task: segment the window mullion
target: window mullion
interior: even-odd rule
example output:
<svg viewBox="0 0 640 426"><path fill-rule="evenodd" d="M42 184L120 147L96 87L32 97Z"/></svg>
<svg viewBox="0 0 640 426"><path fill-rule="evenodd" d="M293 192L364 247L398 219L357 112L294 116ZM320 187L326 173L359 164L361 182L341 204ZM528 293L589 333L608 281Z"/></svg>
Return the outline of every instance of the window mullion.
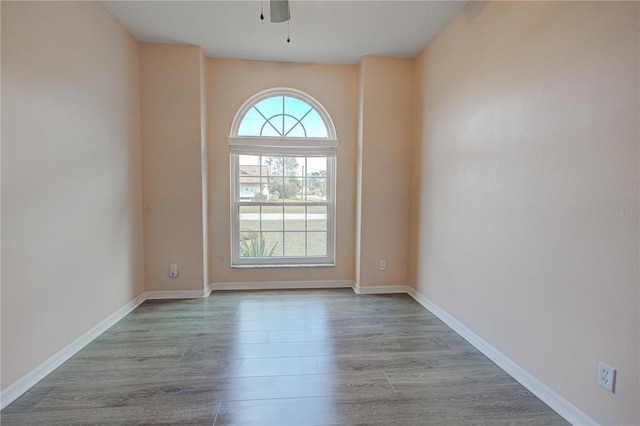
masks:
<svg viewBox="0 0 640 426"><path fill-rule="evenodd" d="M259 234L257 240L259 247L259 253L264 253L264 248L262 247L263 243L263 206L259 206ZM262 178L263 180L262 173L262 155L258 155L258 169L260 178L259 179L260 185L258 189L259 193L262 194ZM257 199L261 200L260 194Z"/></svg>
<svg viewBox="0 0 640 426"><path fill-rule="evenodd" d="M307 176L309 172L308 169L308 160L305 156L304 163L304 169L302 175L302 179L303 183L302 184L305 204L304 211L304 224L305 228L304 237L305 241L304 244L305 252L305 256L308 256L308 246L309 242L308 233L308 197Z"/></svg>

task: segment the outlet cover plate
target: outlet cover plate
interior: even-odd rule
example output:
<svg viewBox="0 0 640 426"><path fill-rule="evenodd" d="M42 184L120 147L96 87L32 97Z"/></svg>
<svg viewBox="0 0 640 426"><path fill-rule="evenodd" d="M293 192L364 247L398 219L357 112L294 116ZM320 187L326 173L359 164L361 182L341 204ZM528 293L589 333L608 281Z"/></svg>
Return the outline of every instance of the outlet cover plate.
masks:
<svg viewBox="0 0 640 426"><path fill-rule="evenodd" d="M607 390L613 393L615 386L615 380L616 370L613 368L602 362L599 362L598 375L598 384Z"/></svg>
<svg viewBox="0 0 640 426"><path fill-rule="evenodd" d="M170 278L177 278L178 276L178 265L176 264L170 264L169 275Z"/></svg>

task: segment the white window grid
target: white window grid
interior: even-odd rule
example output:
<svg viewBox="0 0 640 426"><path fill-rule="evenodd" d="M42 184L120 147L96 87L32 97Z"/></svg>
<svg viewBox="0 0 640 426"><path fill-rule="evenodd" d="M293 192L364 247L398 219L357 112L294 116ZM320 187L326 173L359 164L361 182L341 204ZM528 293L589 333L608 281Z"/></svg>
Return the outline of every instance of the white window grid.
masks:
<svg viewBox="0 0 640 426"><path fill-rule="evenodd" d="M332 121L322 105L304 93L291 89L280 89L266 90L256 95L246 102L236 115L229 140L231 155L231 216L232 220L231 235L232 267L326 266L335 266L335 186L337 141ZM321 201L315 200L311 202L307 200L280 202L242 199L239 178L240 168L239 159L241 155L294 157L301 158L316 157L325 157L327 161L326 186L326 198ZM282 256L254 257L240 257L240 209L246 206L257 207L261 213L264 207L283 207L283 222L285 207L305 207L305 213L305 256L285 256L284 247L287 233L284 222L281 230L268 232L282 232ZM238 136L238 130L246 113L258 103L273 96L283 96L294 97L303 101L312 107L322 119L326 127L327 138L312 138L289 137L287 130L283 127L279 133L280 137L246 136ZM326 231L317 231L308 229L308 207L326 207ZM326 255L307 255L307 244L309 233L322 232L326 233ZM302 124L303 117L295 118L294 127ZM306 183L310 176L296 176ZM260 173L260 189L263 185L265 177ZM267 121L274 116L263 116L266 120L262 127L267 126ZM262 235L262 220L259 220L259 231ZM306 197L308 191L303 191Z"/></svg>

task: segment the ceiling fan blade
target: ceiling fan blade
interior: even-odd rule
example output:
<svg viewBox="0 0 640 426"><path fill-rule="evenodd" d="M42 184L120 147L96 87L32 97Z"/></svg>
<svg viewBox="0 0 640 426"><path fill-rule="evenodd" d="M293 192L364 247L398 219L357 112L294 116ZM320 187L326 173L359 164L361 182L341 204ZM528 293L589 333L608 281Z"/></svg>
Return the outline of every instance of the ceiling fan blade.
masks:
<svg viewBox="0 0 640 426"><path fill-rule="evenodd" d="M287 22L290 18L289 0L270 0L270 13L271 23Z"/></svg>

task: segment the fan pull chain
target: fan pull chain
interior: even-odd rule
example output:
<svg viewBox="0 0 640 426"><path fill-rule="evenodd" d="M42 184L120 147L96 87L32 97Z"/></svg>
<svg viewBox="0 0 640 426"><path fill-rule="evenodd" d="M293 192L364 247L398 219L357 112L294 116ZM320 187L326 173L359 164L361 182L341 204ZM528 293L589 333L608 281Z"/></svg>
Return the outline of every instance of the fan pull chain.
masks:
<svg viewBox="0 0 640 426"><path fill-rule="evenodd" d="M290 4L288 0L287 3L287 43L290 43L291 39L290 38L290 27L291 17Z"/></svg>
<svg viewBox="0 0 640 426"><path fill-rule="evenodd" d="M264 6L264 0L261 0L261 10L260 19L263 20L264 20L264 12L263 14Z"/></svg>

